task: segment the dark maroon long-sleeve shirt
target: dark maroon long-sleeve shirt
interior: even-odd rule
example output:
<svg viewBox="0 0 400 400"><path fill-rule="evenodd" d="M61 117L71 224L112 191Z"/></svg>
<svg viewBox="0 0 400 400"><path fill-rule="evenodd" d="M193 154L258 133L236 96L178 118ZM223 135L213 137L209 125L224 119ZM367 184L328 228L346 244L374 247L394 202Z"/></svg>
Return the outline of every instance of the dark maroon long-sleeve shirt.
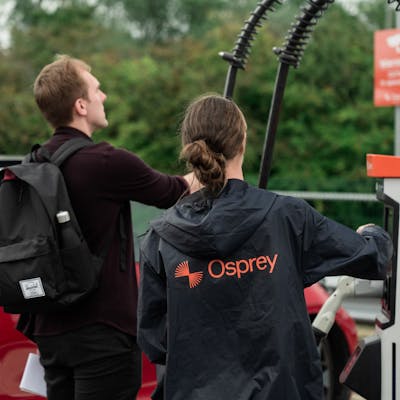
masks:
<svg viewBox="0 0 400 400"><path fill-rule="evenodd" d="M136 335L137 283L134 264L132 231L129 201L135 201L161 208L167 208L173 205L187 189L187 184L182 177L163 174L152 169L134 154L125 150L115 148L105 142L82 148L61 165L72 204L84 236L92 252L99 254L104 247L109 249L103 266L98 289L86 299L68 310L51 314L40 314L31 317L29 323L22 324L22 330L34 335L53 335L76 329L94 323L103 323L114 327L128 334ZM69 139L76 137L82 137L92 141L90 137L74 128L58 128L45 146L52 152ZM120 213L122 213L128 239L125 258L127 268L120 268L120 258L121 254Z"/></svg>

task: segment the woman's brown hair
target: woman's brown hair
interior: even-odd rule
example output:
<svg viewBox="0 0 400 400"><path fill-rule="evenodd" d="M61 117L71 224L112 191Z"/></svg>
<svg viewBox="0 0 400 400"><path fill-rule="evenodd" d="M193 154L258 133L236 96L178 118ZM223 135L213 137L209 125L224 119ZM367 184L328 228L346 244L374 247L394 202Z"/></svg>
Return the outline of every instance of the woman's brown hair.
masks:
<svg viewBox="0 0 400 400"><path fill-rule="evenodd" d="M55 128L69 124L72 120L73 116L73 108L75 101L79 98L87 98L87 86L80 73L80 70L85 70L90 72L90 67L84 62L78 59L72 58L66 55L60 55L54 62L45 66L41 71L35 81L34 86L34 96L37 104L44 116L49 122Z"/></svg>
<svg viewBox="0 0 400 400"><path fill-rule="evenodd" d="M218 193L223 188L226 178L226 161L232 159L242 151L246 132L246 123L243 114L237 105L231 100L215 94L200 96L187 107L181 127L182 147L181 158L186 160L189 169L193 171L198 180L209 190L214 193Z"/></svg>

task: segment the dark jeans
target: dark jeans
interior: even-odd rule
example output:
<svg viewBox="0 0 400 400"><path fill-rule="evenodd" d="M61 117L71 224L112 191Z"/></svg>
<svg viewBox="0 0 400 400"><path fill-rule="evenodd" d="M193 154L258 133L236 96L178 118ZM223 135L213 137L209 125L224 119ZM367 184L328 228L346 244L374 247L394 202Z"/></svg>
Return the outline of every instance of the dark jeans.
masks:
<svg viewBox="0 0 400 400"><path fill-rule="evenodd" d="M35 337L40 353L41 362L45 370L45 380L47 384L47 392L48 400L134 400L141 385L141 353L136 343L136 339L113 328L102 324L96 324L74 331L52 336L39 336Z"/></svg>

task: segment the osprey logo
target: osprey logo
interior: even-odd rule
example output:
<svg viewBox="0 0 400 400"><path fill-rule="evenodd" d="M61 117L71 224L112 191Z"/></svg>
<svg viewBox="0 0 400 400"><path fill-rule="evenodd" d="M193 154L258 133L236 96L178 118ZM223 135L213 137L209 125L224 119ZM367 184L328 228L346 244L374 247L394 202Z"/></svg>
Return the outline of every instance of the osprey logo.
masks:
<svg viewBox="0 0 400 400"><path fill-rule="evenodd" d="M203 278L203 272L190 272L189 268L189 264L188 261L183 261L176 267L175 272L175 278L188 277L189 285L190 288L194 288L200 284Z"/></svg>
<svg viewBox="0 0 400 400"><path fill-rule="evenodd" d="M224 261L219 259L214 259L208 262L207 270L208 276L214 279L220 279L226 277L241 279L243 277L255 273L264 272L268 274L268 275L273 274L278 263L278 253L271 255L263 255L256 257L252 257L247 259L229 260ZM203 279L203 272L190 272L189 263L187 260L180 263L175 270L175 278L187 277L189 282L189 287L193 288L199 285Z"/></svg>

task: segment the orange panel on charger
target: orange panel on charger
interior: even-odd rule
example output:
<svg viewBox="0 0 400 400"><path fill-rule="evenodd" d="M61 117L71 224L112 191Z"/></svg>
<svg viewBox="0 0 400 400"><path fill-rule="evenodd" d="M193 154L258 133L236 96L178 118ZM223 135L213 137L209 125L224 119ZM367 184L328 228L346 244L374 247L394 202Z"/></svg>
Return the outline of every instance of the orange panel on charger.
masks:
<svg viewBox="0 0 400 400"><path fill-rule="evenodd" d="M373 154L367 154L366 159L367 175L371 177L378 177L380 178L391 177L395 178L400 177L400 156L387 155Z"/></svg>

